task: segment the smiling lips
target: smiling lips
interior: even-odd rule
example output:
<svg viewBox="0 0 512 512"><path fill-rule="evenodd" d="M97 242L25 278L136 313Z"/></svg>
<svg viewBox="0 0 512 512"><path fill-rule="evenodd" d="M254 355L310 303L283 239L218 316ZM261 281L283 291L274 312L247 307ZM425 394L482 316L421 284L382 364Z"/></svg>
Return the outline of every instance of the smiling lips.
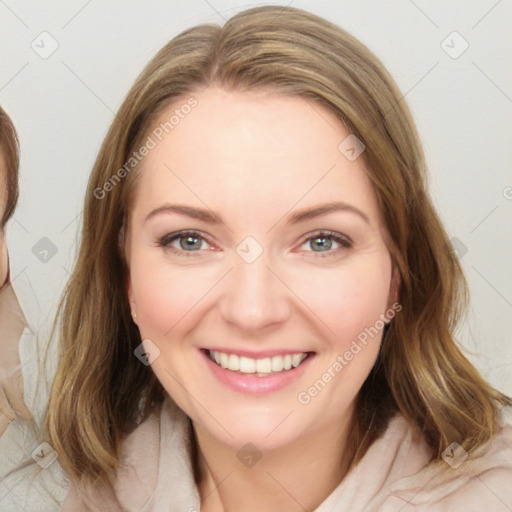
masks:
<svg viewBox="0 0 512 512"><path fill-rule="evenodd" d="M212 361L222 368L235 372L246 374L250 374L260 377L266 377L278 373L282 373L297 367L307 358L309 352L302 352L290 354L280 355L258 359L212 350L208 350L208 355Z"/></svg>

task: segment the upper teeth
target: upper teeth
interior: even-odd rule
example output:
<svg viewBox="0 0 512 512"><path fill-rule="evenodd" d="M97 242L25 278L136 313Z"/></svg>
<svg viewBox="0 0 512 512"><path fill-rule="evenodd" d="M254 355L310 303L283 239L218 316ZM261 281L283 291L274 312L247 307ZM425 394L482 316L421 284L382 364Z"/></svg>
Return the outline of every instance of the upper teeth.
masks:
<svg viewBox="0 0 512 512"><path fill-rule="evenodd" d="M211 350L209 352L210 358L223 368L233 371L240 371L241 373L258 374L269 374L272 372L279 372L283 370L289 370L293 367L299 366L303 360L307 357L308 353L300 353L281 355L259 359L255 359Z"/></svg>

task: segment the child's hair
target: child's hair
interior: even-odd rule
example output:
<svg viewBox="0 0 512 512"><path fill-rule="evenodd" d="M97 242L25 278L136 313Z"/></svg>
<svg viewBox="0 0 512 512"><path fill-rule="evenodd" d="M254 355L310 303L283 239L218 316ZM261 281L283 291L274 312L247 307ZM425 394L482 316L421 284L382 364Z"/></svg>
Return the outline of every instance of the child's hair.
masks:
<svg viewBox="0 0 512 512"><path fill-rule="evenodd" d="M115 472L121 439L149 412L149 407L163 398L165 392L150 367L143 366L132 352L141 342L139 331L131 318L126 289L127 267L120 238L138 170L124 165L147 138L156 118L170 106L213 84L229 91L262 90L299 97L330 109L364 144L368 174L389 234L388 249L400 277L399 302L402 308L385 332L379 357L358 396L357 418L351 436L359 448L351 463L356 463L384 429L390 416L398 410L421 429L436 459L455 440L469 452L491 440L500 426L500 404L511 404L510 399L491 387L461 353L453 337L455 327L467 307L467 285L458 261L427 192L425 160L412 118L399 90L380 61L360 42L336 25L302 10L288 7L268 6L246 10L231 18L223 27L207 24L188 29L173 39L150 61L128 93L105 138L90 177L85 201L81 244L78 258L60 307L60 361L51 392L47 422L48 434L63 467L73 477L105 477Z"/></svg>
<svg viewBox="0 0 512 512"><path fill-rule="evenodd" d="M7 222L12 216L16 207L19 193L18 182L19 154L19 146L17 134L14 126L10 118L4 110L0 106L0 170L4 175L6 200L5 205L0 204L0 208L3 207L3 211L0 209L0 230L4 229ZM0 180L0 184L3 184L2 180Z"/></svg>

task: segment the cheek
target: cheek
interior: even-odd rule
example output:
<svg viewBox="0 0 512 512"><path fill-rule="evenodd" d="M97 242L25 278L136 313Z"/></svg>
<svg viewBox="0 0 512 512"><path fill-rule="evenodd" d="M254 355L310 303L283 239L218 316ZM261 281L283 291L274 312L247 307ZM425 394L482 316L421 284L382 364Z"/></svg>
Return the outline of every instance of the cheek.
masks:
<svg viewBox="0 0 512 512"><path fill-rule="evenodd" d="M380 348L384 323L382 316L388 308L388 299L391 276L391 261L384 257L350 264L327 273L317 274L307 287L302 286L302 293L308 296L307 306L317 315L316 325L324 334L323 352L314 369L314 376L298 398L299 403L307 405L311 401L322 413L324 421L337 421L339 411L345 411L350 403L354 400L376 361Z"/></svg>
<svg viewBox="0 0 512 512"><path fill-rule="evenodd" d="M136 305L137 319L143 337L161 336L166 334L198 304L215 281L215 276L210 276L210 271L196 267L169 265L161 255L155 256L154 252L144 251L133 251L130 266L130 279L133 297Z"/></svg>
<svg viewBox="0 0 512 512"><path fill-rule="evenodd" d="M310 311L314 312L318 324L323 324L327 336L335 343L343 345L350 341L366 328L373 326L387 308L391 275L391 261L385 257L358 260L346 265L342 265L338 268L308 273L308 279L301 277L296 278L294 289Z"/></svg>

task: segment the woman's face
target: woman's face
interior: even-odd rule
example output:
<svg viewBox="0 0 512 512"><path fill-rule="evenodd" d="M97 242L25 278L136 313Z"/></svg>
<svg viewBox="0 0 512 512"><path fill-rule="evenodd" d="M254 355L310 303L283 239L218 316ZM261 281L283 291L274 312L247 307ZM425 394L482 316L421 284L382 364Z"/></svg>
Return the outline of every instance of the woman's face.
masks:
<svg viewBox="0 0 512 512"><path fill-rule="evenodd" d="M276 448L328 428L339 428L353 411L356 396L376 359L381 341L384 315L395 301L391 259L383 239L384 229L362 158L354 158L348 141L338 147L350 133L328 109L299 98L252 92L229 92L211 87L194 95L197 105L173 124L161 141L150 133L157 144L143 159L128 224L126 251L130 269L128 291L133 311L148 353L157 356L151 367L169 394L203 432L237 449L250 441L261 450ZM168 109L155 126L168 120L187 98Z"/></svg>

